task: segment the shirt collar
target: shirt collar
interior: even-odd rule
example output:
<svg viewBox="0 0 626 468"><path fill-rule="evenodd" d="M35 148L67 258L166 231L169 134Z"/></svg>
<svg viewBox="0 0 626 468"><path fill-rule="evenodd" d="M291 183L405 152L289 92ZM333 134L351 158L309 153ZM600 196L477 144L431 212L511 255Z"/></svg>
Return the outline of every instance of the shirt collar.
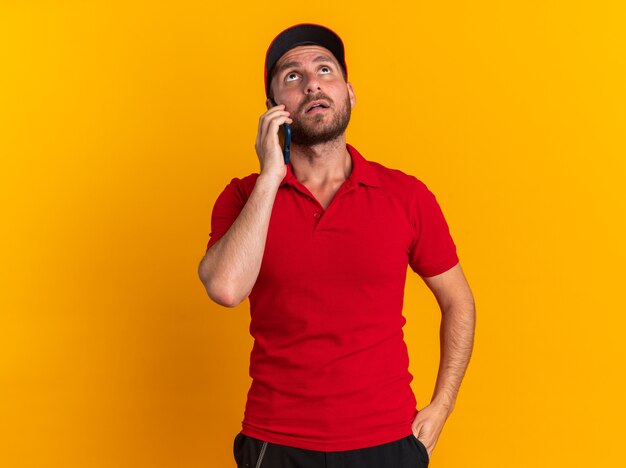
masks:
<svg viewBox="0 0 626 468"><path fill-rule="evenodd" d="M346 144L346 147L352 159L352 171L349 177L355 184L361 183L362 184L373 187L380 187L380 182L374 169L368 161L350 144ZM298 182L289 163L287 166L287 173L281 182L280 186L287 184L293 185Z"/></svg>

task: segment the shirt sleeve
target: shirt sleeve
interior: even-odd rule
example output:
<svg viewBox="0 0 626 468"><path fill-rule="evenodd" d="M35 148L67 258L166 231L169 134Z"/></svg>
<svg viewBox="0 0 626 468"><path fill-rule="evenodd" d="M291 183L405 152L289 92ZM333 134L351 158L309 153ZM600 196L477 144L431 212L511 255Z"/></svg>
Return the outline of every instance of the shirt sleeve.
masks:
<svg viewBox="0 0 626 468"><path fill-rule="evenodd" d="M409 264L413 270L422 277L428 277L440 274L450 269L459 262L454 241L451 236L448 225L441 209L434 195L423 182L416 179L417 183L411 210L413 216L414 238L409 251Z"/></svg>
<svg viewBox="0 0 626 468"><path fill-rule="evenodd" d="M241 180L238 178L233 178L229 184L224 189L218 197L214 205L211 218L211 227L210 238L207 244L206 251L220 239L226 233L237 218L245 205L247 198L241 186Z"/></svg>

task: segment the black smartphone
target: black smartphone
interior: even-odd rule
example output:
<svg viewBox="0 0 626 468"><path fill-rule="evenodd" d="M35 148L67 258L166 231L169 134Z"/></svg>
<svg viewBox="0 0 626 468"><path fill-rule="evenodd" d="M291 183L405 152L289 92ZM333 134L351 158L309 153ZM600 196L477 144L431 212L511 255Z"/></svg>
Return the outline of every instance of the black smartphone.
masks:
<svg viewBox="0 0 626 468"><path fill-rule="evenodd" d="M279 141L283 140L282 141L282 148L284 160L284 164L289 164L290 154L291 132L291 126L286 123L280 126L283 132L279 131ZM268 98L272 106L277 106L276 102L271 98Z"/></svg>

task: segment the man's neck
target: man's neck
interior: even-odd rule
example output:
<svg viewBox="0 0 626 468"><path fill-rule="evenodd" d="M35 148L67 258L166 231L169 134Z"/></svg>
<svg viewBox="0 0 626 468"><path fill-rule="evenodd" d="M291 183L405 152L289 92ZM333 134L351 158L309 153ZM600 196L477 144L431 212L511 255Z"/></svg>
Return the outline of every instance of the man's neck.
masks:
<svg viewBox="0 0 626 468"><path fill-rule="evenodd" d="M308 186L324 186L328 184L333 184L340 183L346 180L352 171L352 161L346 146L345 135L335 140L317 145L303 147L292 143L291 154L291 163L294 174L299 182Z"/></svg>

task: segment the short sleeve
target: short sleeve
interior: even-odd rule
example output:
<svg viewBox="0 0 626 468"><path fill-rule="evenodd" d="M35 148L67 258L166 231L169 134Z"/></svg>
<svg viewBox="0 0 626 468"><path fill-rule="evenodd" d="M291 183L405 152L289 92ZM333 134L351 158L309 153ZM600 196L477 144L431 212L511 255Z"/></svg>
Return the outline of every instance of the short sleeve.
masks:
<svg viewBox="0 0 626 468"><path fill-rule="evenodd" d="M210 238L206 247L206 251L220 239L229 229L241 212L247 200L239 178L233 178L217 198L213 208L211 219L211 227Z"/></svg>
<svg viewBox="0 0 626 468"><path fill-rule="evenodd" d="M411 209L414 231L414 237L409 252L409 264L416 273L423 277L435 276L444 272L456 265L459 261L456 250L456 246L451 236L448 225L434 194L429 190L423 182L415 179L417 183L412 203Z"/></svg>

